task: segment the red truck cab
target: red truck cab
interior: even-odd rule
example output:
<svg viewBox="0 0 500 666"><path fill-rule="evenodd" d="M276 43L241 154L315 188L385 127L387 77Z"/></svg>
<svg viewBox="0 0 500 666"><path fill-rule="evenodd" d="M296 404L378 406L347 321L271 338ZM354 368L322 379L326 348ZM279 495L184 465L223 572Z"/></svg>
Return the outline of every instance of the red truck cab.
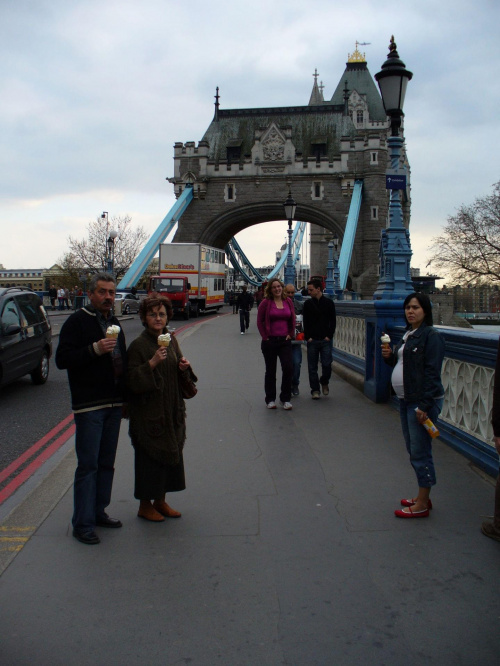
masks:
<svg viewBox="0 0 500 666"><path fill-rule="evenodd" d="M192 311L189 299L189 291L191 287L186 277L179 276L177 277L169 277L151 276L149 286L148 295L155 293L160 294L169 298L172 304L174 314L180 313L186 320L191 316L197 316L197 312Z"/></svg>

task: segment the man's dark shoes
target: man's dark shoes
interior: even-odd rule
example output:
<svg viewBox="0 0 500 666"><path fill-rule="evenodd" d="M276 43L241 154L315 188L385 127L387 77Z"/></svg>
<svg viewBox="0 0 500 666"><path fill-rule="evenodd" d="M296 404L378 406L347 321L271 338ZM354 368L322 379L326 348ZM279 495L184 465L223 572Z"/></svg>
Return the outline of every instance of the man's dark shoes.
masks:
<svg viewBox="0 0 500 666"><path fill-rule="evenodd" d="M122 523L120 520L109 517L106 513L101 516L96 518L96 525L101 527L116 528L122 528Z"/></svg>
<svg viewBox="0 0 500 666"><path fill-rule="evenodd" d="M81 532L73 529L73 537L82 543L90 545L99 544L100 540L94 531L91 530L86 532Z"/></svg>
<svg viewBox="0 0 500 666"><path fill-rule="evenodd" d="M500 529L496 528L493 522L486 521L482 523L481 530L483 534L495 540L500 542Z"/></svg>

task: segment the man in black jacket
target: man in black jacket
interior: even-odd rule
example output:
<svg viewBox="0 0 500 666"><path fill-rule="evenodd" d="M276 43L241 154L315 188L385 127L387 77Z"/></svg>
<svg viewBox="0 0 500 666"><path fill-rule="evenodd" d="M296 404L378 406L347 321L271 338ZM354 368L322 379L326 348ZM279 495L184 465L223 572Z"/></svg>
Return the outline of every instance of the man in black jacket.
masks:
<svg viewBox="0 0 500 666"><path fill-rule="evenodd" d="M247 292L247 285L242 285L242 292L238 295L237 302L237 308L239 312L240 318L240 333L244 334L249 327L249 318L250 310L252 309L254 301L253 296Z"/></svg>
<svg viewBox="0 0 500 666"><path fill-rule="evenodd" d="M82 308L68 318L61 329L56 357L57 368L67 369L76 428L75 443L77 462L74 484L73 536L84 544L96 544L101 541L94 531L96 526L118 528L122 526L121 521L109 517L105 511L110 502L114 471L114 464L124 401L124 391L126 347L124 334L111 312L116 291L115 280L111 274L102 273L92 276L89 288L90 305ZM115 326L116 330L107 332L109 326Z"/></svg>
<svg viewBox="0 0 500 666"><path fill-rule="evenodd" d="M336 326L336 315L334 302L324 296L321 281L314 278L307 283L308 294L312 297L305 301L303 309L303 320L304 334L307 345L307 353L309 377L312 399L320 399L320 388L324 396L329 395L329 382L331 375L333 337ZM321 360L322 376L318 377L318 360Z"/></svg>

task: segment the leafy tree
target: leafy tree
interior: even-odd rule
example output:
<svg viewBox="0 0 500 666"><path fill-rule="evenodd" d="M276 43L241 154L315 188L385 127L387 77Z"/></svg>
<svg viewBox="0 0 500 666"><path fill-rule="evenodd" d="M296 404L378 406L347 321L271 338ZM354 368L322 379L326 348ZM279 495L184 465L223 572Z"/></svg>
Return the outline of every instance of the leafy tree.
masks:
<svg viewBox="0 0 500 666"><path fill-rule="evenodd" d="M79 240L69 236L68 241L70 251L64 255L60 262L67 276L85 273L92 273L106 271L108 266L107 247L107 240L112 230L116 230L117 234L114 245L114 272L118 282L122 278L144 245L148 237L143 227L131 228L131 216L115 217L110 220L106 218L99 217L87 227L88 234L87 238ZM73 284L79 284L78 280Z"/></svg>
<svg viewBox="0 0 500 666"><path fill-rule="evenodd" d="M464 205L460 207L456 215L448 217L448 221L441 235L432 239L434 244L430 248L433 254L429 263L448 272L452 279L458 283L465 284L481 281L493 282L500 281L500 181L494 185L493 195L477 198L473 204L468 206Z"/></svg>

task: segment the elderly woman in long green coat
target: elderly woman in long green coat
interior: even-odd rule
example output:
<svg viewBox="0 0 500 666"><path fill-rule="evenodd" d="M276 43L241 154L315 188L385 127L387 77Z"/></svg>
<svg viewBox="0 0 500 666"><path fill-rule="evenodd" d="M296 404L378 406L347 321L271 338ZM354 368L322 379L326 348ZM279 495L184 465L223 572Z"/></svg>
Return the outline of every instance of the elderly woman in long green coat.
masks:
<svg viewBox="0 0 500 666"><path fill-rule="evenodd" d="M183 451L186 435L186 412L180 386L181 380L187 376L196 381L189 362L182 354L177 339L169 334L167 326L173 312L170 299L159 295L146 298L141 302L139 314L145 329L130 345L127 353L128 361L127 383L129 394L130 437L135 451L135 484L134 495L140 502L138 516L148 521L161 522L165 517L178 518L181 514L170 507L165 500L166 493L185 490Z"/></svg>

